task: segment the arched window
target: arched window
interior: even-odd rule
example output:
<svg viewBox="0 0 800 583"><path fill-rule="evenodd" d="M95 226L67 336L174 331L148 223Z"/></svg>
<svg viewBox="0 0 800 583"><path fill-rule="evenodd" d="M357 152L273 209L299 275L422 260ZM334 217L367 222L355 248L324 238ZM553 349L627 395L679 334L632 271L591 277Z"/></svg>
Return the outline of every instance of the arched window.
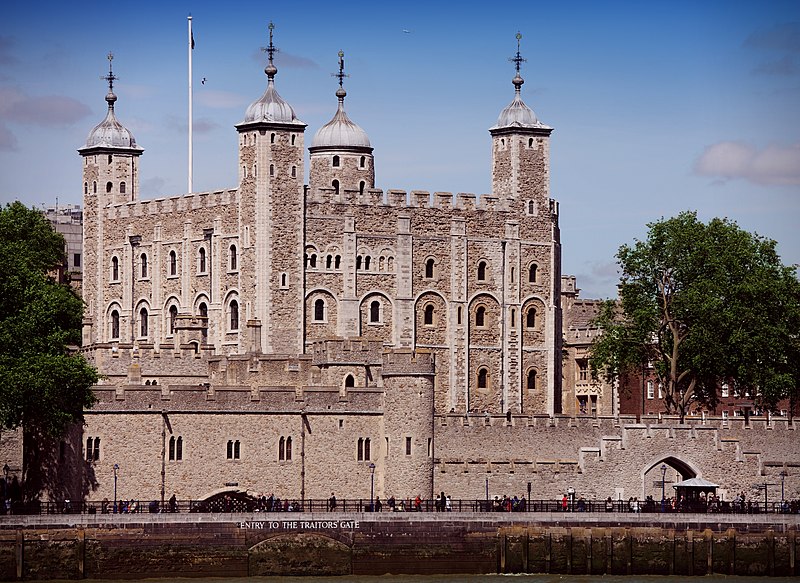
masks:
<svg viewBox="0 0 800 583"><path fill-rule="evenodd" d="M292 459L292 438L287 436L286 441L286 460L289 461Z"/></svg>
<svg viewBox="0 0 800 583"><path fill-rule="evenodd" d="M292 178L295 178L297 174L296 167L297 166L292 165L291 167L290 174Z"/></svg>
<svg viewBox="0 0 800 583"><path fill-rule="evenodd" d="M356 259L356 270L360 270L362 265L362 256L358 255Z"/></svg>
<svg viewBox="0 0 800 583"><path fill-rule="evenodd" d="M140 337L148 337L148 312L146 308L141 308L140 313Z"/></svg>
<svg viewBox="0 0 800 583"><path fill-rule="evenodd" d="M529 200L527 204L527 211L529 215L534 215L536 214L535 210L536 210L535 206L535 202L533 200Z"/></svg>
<svg viewBox="0 0 800 583"><path fill-rule="evenodd" d="M296 134L292 134L290 140L291 145L295 145Z"/></svg>
<svg viewBox="0 0 800 583"><path fill-rule="evenodd" d="M359 194L362 195L364 194L365 188L365 183L364 181L360 181L359 184Z"/></svg>
<svg viewBox="0 0 800 583"><path fill-rule="evenodd" d="M484 306L479 306L476 311L475 320L475 324L477 327L481 327L485 326L485 320L486 310Z"/></svg>
<svg viewBox="0 0 800 583"><path fill-rule="evenodd" d="M282 288L286 288L287 286L287 275L286 273L282 273L281 276L281 286Z"/></svg>
<svg viewBox="0 0 800 583"><path fill-rule="evenodd" d="M321 322L325 320L325 302L322 298L315 300L314 309L314 321Z"/></svg>
<svg viewBox="0 0 800 583"><path fill-rule="evenodd" d="M533 147L533 138L529 138L528 145L529 148Z"/></svg>
<svg viewBox="0 0 800 583"><path fill-rule="evenodd" d="M531 264L529 268L529 270L528 279L530 283L535 283L537 280L537 270L538 268L536 264Z"/></svg>
<svg viewBox="0 0 800 583"><path fill-rule="evenodd" d="M537 378L537 374L536 370L531 369L528 373L526 386L527 390L532 391L536 391Z"/></svg>
<svg viewBox="0 0 800 583"><path fill-rule="evenodd" d="M357 444L357 457L358 461L363 461L364 457L363 456L363 438L359 438Z"/></svg>
<svg viewBox="0 0 800 583"><path fill-rule="evenodd" d="M206 272L206 251L204 247L200 247L198 253L198 270L201 274Z"/></svg>
<svg viewBox="0 0 800 583"><path fill-rule="evenodd" d="M460 325L462 324L462 308L460 305L457 309L457 324Z"/></svg>
<svg viewBox="0 0 800 583"><path fill-rule="evenodd" d="M270 143L275 143L276 134L273 131L270 136Z"/></svg>
<svg viewBox="0 0 800 583"><path fill-rule="evenodd" d="M359 164L361 168L365 168L366 164L366 157L361 155Z"/></svg>
<svg viewBox="0 0 800 583"><path fill-rule="evenodd" d="M229 305L230 319L230 331L237 331L239 328L239 308L237 300L232 300Z"/></svg>
<svg viewBox="0 0 800 583"><path fill-rule="evenodd" d="M381 304L378 300L373 300L370 305L370 323L379 323L381 319Z"/></svg>
<svg viewBox="0 0 800 583"><path fill-rule="evenodd" d="M125 194L126 192L126 184L124 181L120 183L120 192L121 194Z"/></svg>
<svg viewBox="0 0 800 583"><path fill-rule="evenodd" d="M333 180L332 185L332 186L334 189L334 194L337 195L339 194L340 186L339 181L337 180Z"/></svg>
<svg viewBox="0 0 800 583"><path fill-rule="evenodd" d="M111 193L113 189L113 183L109 181L106 185L106 193Z"/></svg>
<svg viewBox="0 0 800 583"><path fill-rule="evenodd" d="M202 335L204 339L207 337L209 325L208 322L208 309L206 303L200 303L198 308L199 315L205 320L202 322L204 324L204 328L202 330Z"/></svg>
<svg viewBox="0 0 800 583"><path fill-rule="evenodd" d="M312 269L317 267L317 255L312 253L309 257L309 265Z"/></svg>
<svg viewBox="0 0 800 583"><path fill-rule="evenodd" d="M355 380L353 376L353 375L348 374L345 379L344 387L349 388L353 388L355 385Z"/></svg>
<svg viewBox="0 0 800 583"><path fill-rule="evenodd" d="M279 461L281 461L285 460L285 439L282 435L279 440L279 446L278 457Z"/></svg>
<svg viewBox="0 0 800 583"><path fill-rule="evenodd" d="M269 169L269 175L272 177L274 177L275 173L274 166L273 164L270 164Z"/></svg>
<svg viewBox="0 0 800 583"><path fill-rule="evenodd" d="M116 256L112 257L111 264L111 277L112 281L119 281L119 261Z"/></svg>
<svg viewBox="0 0 800 583"><path fill-rule="evenodd" d="M365 438L364 441L364 460L367 461L371 459L371 455L370 438Z"/></svg>
<svg viewBox="0 0 800 583"><path fill-rule="evenodd" d="M434 325L434 304L427 304L424 309L424 325Z"/></svg>
<svg viewBox="0 0 800 583"><path fill-rule="evenodd" d="M486 262L482 261L478 263L477 272L477 277L478 281L485 281L486 279L486 270L487 266Z"/></svg>
<svg viewBox="0 0 800 583"><path fill-rule="evenodd" d="M176 321L178 314L178 308L173 304L169 309L169 333L174 335Z"/></svg>
<svg viewBox="0 0 800 583"><path fill-rule="evenodd" d="M141 277L145 279L148 275L148 259L146 254L142 253L140 257L141 265Z"/></svg>
<svg viewBox="0 0 800 583"><path fill-rule="evenodd" d="M380 256L378 262L378 267L379 271L384 271L386 262L384 256Z"/></svg>
<svg viewBox="0 0 800 583"><path fill-rule="evenodd" d="M536 308L529 308L526 314L526 328L534 328L536 325Z"/></svg>
<svg viewBox="0 0 800 583"><path fill-rule="evenodd" d="M335 167L339 167L340 165L340 158L338 155L334 155L332 161L332 166Z"/></svg>
<svg viewBox="0 0 800 583"><path fill-rule="evenodd" d="M340 268L341 260L341 256L337 255L336 255L334 259L334 267L335 269L339 269Z"/></svg>
<svg viewBox="0 0 800 583"><path fill-rule="evenodd" d="M425 278L433 278L434 276L435 261L433 257L426 260L425 269Z"/></svg>
<svg viewBox="0 0 800 583"><path fill-rule="evenodd" d="M88 182L85 182L84 185L84 194L88 194Z"/></svg>
<svg viewBox="0 0 800 583"><path fill-rule="evenodd" d="M371 257L369 256L365 256L364 261L364 268L365 270L369 270L370 268Z"/></svg>
<svg viewBox="0 0 800 583"><path fill-rule="evenodd" d="M169 254L169 276L177 276L177 254L173 249Z"/></svg>
<svg viewBox="0 0 800 583"><path fill-rule="evenodd" d="M119 339L120 335L120 316L118 310L113 310L111 313L111 324L110 333L111 339Z"/></svg>
<svg viewBox="0 0 800 583"><path fill-rule="evenodd" d="M513 330L516 326L516 314L515 309L512 308L510 314L510 326Z"/></svg>
<svg viewBox="0 0 800 583"><path fill-rule="evenodd" d="M238 269L238 264L237 249L235 245L231 245L229 249L229 267L232 272Z"/></svg>
<svg viewBox="0 0 800 583"><path fill-rule="evenodd" d="M488 370L482 367L478 370L477 375L477 388L484 389L488 388Z"/></svg>
<svg viewBox="0 0 800 583"><path fill-rule="evenodd" d="M93 194L96 194L97 192L97 182L95 181L93 181Z"/></svg>

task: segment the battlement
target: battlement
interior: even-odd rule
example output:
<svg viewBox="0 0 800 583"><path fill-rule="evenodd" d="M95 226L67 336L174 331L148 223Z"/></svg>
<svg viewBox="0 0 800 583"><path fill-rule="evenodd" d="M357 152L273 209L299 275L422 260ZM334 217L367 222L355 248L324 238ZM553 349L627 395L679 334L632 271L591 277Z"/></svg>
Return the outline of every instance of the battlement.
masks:
<svg viewBox="0 0 800 583"><path fill-rule="evenodd" d="M305 192L309 203L373 206L381 206L399 208L423 208L447 210L451 209L492 211L508 211L507 205L503 198L490 194L458 193L454 196L451 192L436 192L432 194L428 191L414 190L409 193L405 190L391 189L384 191L380 189L370 189L360 192L355 189L341 188L338 193L331 187L308 187ZM553 212L553 201L551 201L551 212Z"/></svg>
<svg viewBox="0 0 800 583"><path fill-rule="evenodd" d="M331 338L314 342L311 346L312 365L318 366L341 365L380 365L384 342L376 340L369 340L360 338L346 339Z"/></svg>
<svg viewBox="0 0 800 583"><path fill-rule="evenodd" d="M238 189L228 189L209 192L194 193L178 196L162 198L137 200L124 203L111 205L106 208L106 218L110 219L140 217L175 214L201 208L210 208L221 207L238 204L239 194Z"/></svg>
<svg viewBox="0 0 800 583"><path fill-rule="evenodd" d="M407 349L384 350L382 372L383 376L434 375L434 366L433 355L430 351L422 349L415 350Z"/></svg>

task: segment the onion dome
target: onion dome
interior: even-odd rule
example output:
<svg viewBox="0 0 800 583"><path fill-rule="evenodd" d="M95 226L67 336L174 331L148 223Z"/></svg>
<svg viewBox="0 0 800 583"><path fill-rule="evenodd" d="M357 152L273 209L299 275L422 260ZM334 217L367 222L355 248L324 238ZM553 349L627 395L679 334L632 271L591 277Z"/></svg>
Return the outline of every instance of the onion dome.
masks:
<svg viewBox="0 0 800 583"><path fill-rule="evenodd" d="M523 35L517 33L518 49L515 57L509 59L516 63L516 74L512 81L515 88L515 96L511 103L503 109L499 116L496 124L489 131L496 130L503 128L522 128L551 130L553 129L540 122L533 111L525 104L521 98L521 88L524 83L524 79L520 75L520 63L527 60L521 57L519 49L519 42Z"/></svg>
<svg viewBox="0 0 800 583"><path fill-rule="evenodd" d="M109 91L105 98L108 105L108 109L105 119L91 130L87 138L85 146L81 150L93 148L110 148L142 151L137 144L133 134L118 121L115 116L114 107L117 97L113 91L113 83L117 78L113 73L111 66L113 55L109 53L109 74L102 78L109 82Z"/></svg>
<svg viewBox="0 0 800 583"><path fill-rule="evenodd" d="M339 73L335 74L339 79L339 88L336 92L338 103L337 111L331 121L320 128L314 136L310 148L371 148L370 141L365 131L348 117L344 109L344 100L346 93L343 87L344 69L344 53L339 51L340 67Z"/></svg>
<svg viewBox="0 0 800 583"><path fill-rule="evenodd" d="M270 22L269 27L270 41L269 45L265 50L269 56L269 61L264 71L268 78L268 85L263 95L247 108L244 121L236 126L247 124L258 123L290 124L306 126L297 118L293 109L278 93L274 84L274 77L278 71L273 62L274 53L278 50L273 44L273 33L274 25Z"/></svg>

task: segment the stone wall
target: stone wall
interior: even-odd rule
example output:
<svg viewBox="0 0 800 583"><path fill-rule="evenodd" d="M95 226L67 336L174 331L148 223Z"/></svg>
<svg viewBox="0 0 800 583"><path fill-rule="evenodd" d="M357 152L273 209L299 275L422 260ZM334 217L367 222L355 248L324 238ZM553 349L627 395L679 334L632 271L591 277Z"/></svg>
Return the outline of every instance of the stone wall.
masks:
<svg viewBox="0 0 800 583"><path fill-rule="evenodd" d="M796 516L768 522L748 517L715 520L680 516L658 521L646 516L626 519L571 515L568 520L545 514L533 520L524 516L488 514L472 517L461 514L346 514L269 513L240 515L112 516L50 518L47 525L31 518L0 521L0 580L109 578L293 576L304 575L334 576L408 574L553 573L563 575L706 575L797 576L798 524Z"/></svg>

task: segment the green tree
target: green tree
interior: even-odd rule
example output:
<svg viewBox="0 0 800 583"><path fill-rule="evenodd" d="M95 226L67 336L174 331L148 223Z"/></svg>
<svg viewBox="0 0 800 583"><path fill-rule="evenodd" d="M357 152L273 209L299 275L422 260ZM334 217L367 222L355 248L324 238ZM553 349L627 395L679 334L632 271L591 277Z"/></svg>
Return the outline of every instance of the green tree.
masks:
<svg viewBox="0 0 800 583"><path fill-rule="evenodd" d="M795 268L783 265L776 251L775 242L744 231L728 219L713 219L706 225L692 212L684 212L676 217L649 224L647 239L620 247L616 257L622 270L618 301L607 300L595 322L603 332L592 346L592 367L610 381L622 374L640 372L644 363L652 363L654 372L662 386L666 411L684 416L694 401L713 407L717 398L717 389L723 381L732 383L735 391L749 390L765 407L772 408L781 398L796 397L799 378L800 288Z"/></svg>
<svg viewBox="0 0 800 583"><path fill-rule="evenodd" d="M63 264L64 240L51 226L41 213L16 201L0 209L0 339L0 429L15 429L21 426L28 432L55 437L64 433L70 424L83 422L83 411L94 403L91 387L98 381L97 371L72 347L80 344L83 302L68 285L55 281L53 269Z"/></svg>

